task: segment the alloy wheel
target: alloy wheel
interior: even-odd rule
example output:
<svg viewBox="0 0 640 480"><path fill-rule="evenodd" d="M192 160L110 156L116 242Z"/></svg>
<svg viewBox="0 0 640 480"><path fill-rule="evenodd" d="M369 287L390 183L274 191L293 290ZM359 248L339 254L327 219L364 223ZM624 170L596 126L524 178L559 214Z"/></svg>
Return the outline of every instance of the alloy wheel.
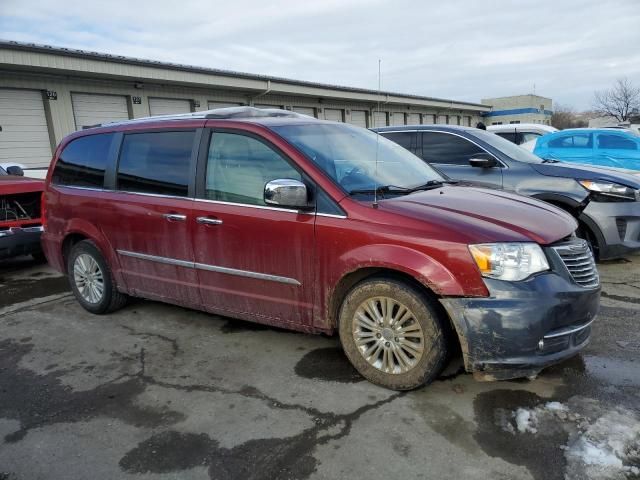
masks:
<svg viewBox="0 0 640 480"><path fill-rule="evenodd" d="M385 373L392 374L400 374L405 373L415 367L425 353L425 346L424 333L420 324L416 319L410 309L403 304L389 297L374 297L366 300L357 308L352 321L352 333L357 349L365 360L372 366Z"/></svg>

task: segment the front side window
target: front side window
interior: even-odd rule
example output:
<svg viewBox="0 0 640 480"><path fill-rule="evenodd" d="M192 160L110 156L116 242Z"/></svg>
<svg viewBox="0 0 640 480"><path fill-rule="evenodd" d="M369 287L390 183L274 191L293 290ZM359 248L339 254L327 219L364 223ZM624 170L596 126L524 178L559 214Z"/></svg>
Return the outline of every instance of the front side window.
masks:
<svg viewBox="0 0 640 480"><path fill-rule="evenodd" d="M552 140L548 144L550 148L592 148L592 134L578 134L563 136L557 138Z"/></svg>
<svg viewBox="0 0 640 480"><path fill-rule="evenodd" d="M635 142L631 139L626 138L620 135L604 134L600 134L598 137L598 148L603 149L610 149L633 150L637 150L638 148Z"/></svg>
<svg viewBox="0 0 640 480"><path fill-rule="evenodd" d="M426 161L432 163L439 164L462 165L469 166L469 160L479 154L486 152L470 141L455 135L437 132L423 132L422 145L422 158Z"/></svg>
<svg viewBox="0 0 640 480"><path fill-rule="evenodd" d="M214 132L210 144L207 161L205 194L207 199L252 205L266 205L264 201L264 190L266 183L278 179L287 179L302 180L300 173L289 164L282 155L264 143L254 138L242 134Z"/></svg>
<svg viewBox="0 0 640 480"><path fill-rule="evenodd" d="M178 196L188 196L188 187L190 175L190 163L195 131L165 131L161 132L127 134L124 138L120 155L117 173L117 188L123 191Z"/></svg>
<svg viewBox="0 0 640 480"><path fill-rule="evenodd" d="M442 177L419 158L399 145L371 131L347 125L307 124L275 126L271 128L301 151L341 187L347 192L366 191L372 190L385 186L390 186L402 189L410 189L432 181L443 181Z"/></svg>
<svg viewBox="0 0 640 480"><path fill-rule="evenodd" d="M52 177L52 183L65 186L74 186L94 188L103 188L106 166L114 133L92 135L81 137L70 142L61 153L56 163Z"/></svg>

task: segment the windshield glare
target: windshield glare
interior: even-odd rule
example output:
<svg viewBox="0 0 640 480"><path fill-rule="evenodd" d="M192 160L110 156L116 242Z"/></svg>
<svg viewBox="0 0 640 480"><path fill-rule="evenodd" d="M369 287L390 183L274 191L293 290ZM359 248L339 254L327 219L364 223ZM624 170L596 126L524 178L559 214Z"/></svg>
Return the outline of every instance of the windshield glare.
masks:
<svg viewBox="0 0 640 480"><path fill-rule="evenodd" d="M470 134L483 141L515 160L528 163L542 163L542 159L525 149L493 133L478 129L470 132Z"/></svg>
<svg viewBox="0 0 640 480"><path fill-rule="evenodd" d="M431 181L445 181L440 175L417 156L395 143L366 129L345 124L320 124L286 125L271 128L304 153L330 177L347 192L358 190L372 190L378 187L387 186L402 189L411 189Z"/></svg>

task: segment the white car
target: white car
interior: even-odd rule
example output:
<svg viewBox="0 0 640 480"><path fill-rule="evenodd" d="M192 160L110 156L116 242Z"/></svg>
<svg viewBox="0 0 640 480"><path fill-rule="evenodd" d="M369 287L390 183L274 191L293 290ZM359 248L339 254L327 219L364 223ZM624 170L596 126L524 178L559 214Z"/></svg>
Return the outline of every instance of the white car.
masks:
<svg viewBox="0 0 640 480"><path fill-rule="evenodd" d="M537 138L544 135L557 131L556 128L548 125L531 123L522 123L518 124L491 125L487 127L487 131L494 133L530 151L533 151Z"/></svg>

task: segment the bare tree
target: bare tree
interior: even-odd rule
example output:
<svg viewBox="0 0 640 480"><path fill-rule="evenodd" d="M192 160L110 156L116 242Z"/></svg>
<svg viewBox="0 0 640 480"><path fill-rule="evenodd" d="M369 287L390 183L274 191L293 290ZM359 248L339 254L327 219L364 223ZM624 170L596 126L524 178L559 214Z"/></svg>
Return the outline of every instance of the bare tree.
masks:
<svg viewBox="0 0 640 480"><path fill-rule="evenodd" d="M551 118L551 125L560 130L571 128L576 128L585 127L588 125L586 121L579 119L574 109L569 106L556 104Z"/></svg>
<svg viewBox="0 0 640 480"><path fill-rule="evenodd" d="M594 109L598 114L615 118L620 122L624 122L628 120L632 113L640 108L640 87L635 86L626 78L619 78L611 89L594 92Z"/></svg>

